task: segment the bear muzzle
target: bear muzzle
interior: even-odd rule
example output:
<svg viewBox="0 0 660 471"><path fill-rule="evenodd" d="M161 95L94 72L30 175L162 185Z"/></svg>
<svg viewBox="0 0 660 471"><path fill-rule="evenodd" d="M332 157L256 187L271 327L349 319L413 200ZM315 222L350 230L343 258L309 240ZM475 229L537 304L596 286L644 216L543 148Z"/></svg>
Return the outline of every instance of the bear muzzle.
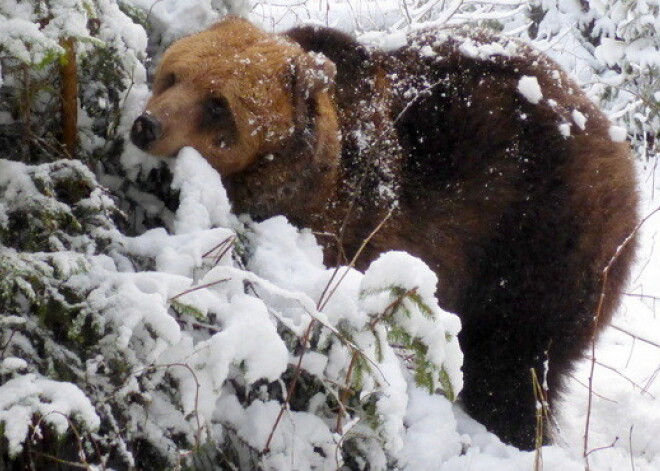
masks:
<svg viewBox="0 0 660 471"><path fill-rule="evenodd" d="M131 140L136 146L142 150L147 151L151 148L154 142L160 138L163 132L163 127L160 121L148 113L142 113L135 121L132 127L130 135Z"/></svg>

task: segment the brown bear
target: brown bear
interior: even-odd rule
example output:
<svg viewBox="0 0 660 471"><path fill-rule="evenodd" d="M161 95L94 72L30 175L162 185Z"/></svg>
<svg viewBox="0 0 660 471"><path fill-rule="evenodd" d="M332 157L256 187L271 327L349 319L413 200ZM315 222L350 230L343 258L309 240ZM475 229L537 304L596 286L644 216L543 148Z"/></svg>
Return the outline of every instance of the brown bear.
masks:
<svg viewBox="0 0 660 471"><path fill-rule="evenodd" d="M555 407L562 384L598 329L609 321L618 301L633 257L634 243L623 241L634 232L638 219L632 156L620 133L553 61L523 43L484 32L470 33L462 29L413 32L399 49L384 51L366 47L344 34L328 28L300 27L283 34L266 33L243 19L229 18L205 31L176 42L166 52L155 75L152 97L131 131L132 142L155 155L172 156L185 145L193 146L220 172L235 210L260 219L281 214L300 226L319 232L328 265L347 263L367 241L356 262L361 269L384 250L404 250L425 260L439 276L438 295L441 306L460 315L463 326L459 339L465 355L462 400L468 412L506 442L528 450L535 445L535 407L531 371L546 377L551 408ZM608 276L604 284L603 272L611 261Z"/></svg>

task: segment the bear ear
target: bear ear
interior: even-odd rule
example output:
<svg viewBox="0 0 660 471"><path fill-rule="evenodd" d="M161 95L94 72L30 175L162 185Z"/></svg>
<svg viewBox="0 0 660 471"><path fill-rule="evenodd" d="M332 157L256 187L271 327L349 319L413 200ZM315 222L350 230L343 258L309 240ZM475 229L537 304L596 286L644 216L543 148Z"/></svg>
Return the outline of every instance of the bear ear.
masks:
<svg viewBox="0 0 660 471"><path fill-rule="evenodd" d="M317 94L330 90L333 85L336 74L336 65L323 54L311 52L306 52L292 58L291 63L291 75L290 79L294 110L294 117L295 127L299 131L312 128L317 111Z"/></svg>
<svg viewBox="0 0 660 471"><path fill-rule="evenodd" d="M333 86L336 73L336 67L334 63L321 53L309 52L293 57L291 65L294 98L297 100L312 100L317 93L328 91Z"/></svg>

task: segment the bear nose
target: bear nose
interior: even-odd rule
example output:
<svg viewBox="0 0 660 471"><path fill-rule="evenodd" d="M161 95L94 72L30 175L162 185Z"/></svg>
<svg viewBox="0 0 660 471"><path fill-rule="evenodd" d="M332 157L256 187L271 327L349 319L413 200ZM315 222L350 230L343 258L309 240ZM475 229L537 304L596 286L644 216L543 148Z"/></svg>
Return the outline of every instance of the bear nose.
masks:
<svg viewBox="0 0 660 471"><path fill-rule="evenodd" d="M131 140L137 147L143 150L148 150L152 143L160 137L162 133L162 125L158 120L149 114L144 113L135 120L131 130Z"/></svg>

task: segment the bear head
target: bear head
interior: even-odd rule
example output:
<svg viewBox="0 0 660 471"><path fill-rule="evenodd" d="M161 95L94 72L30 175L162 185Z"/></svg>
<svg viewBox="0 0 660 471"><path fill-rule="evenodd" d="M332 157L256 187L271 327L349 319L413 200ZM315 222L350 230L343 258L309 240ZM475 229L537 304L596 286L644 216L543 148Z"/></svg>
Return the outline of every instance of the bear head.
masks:
<svg viewBox="0 0 660 471"><path fill-rule="evenodd" d="M264 32L243 19L230 17L206 30L175 42L165 53L155 73L152 94L142 115L137 118L131 130L131 139L136 146L156 156L175 156L183 146L191 146L201 153L222 176L241 172L262 158L284 153L290 154L293 140L311 149L311 159L326 160L324 167L338 165L327 160L337 159L340 140L336 113L332 100L332 84L336 72L334 64L323 55L303 51L299 45L281 36ZM327 158L328 153L336 156Z"/></svg>

